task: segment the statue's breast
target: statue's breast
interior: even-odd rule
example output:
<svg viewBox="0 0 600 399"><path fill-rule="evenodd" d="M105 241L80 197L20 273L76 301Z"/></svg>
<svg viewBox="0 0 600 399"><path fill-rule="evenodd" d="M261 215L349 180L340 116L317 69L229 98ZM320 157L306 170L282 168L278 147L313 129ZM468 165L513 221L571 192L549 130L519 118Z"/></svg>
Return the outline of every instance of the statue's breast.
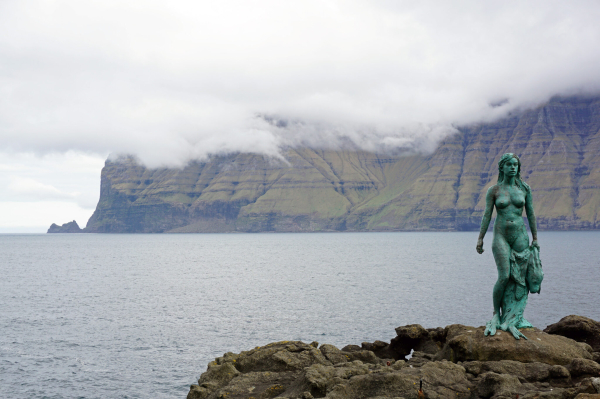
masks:
<svg viewBox="0 0 600 399"><path fill-rule="evenodd" d="M521 191L519 190L514 190L517 192L512 192L510 196L510 200L513 205L518 208L522 208L524 206L525 202L525 197Z"/></svg>
<svg viewBox="0 0 600 399"><path fill-rule="evenodd" d="M507 206L511 204L511 196L503 193L501 193L496 197L495 204L498 209L502 209L507 207Z"/></svg>

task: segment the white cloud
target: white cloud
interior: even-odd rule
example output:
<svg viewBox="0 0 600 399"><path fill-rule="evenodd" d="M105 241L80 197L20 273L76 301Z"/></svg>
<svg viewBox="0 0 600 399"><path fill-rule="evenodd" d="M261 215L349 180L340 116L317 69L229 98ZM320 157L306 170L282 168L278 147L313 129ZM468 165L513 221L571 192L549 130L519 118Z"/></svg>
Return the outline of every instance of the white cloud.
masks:
<svg viewBox="0 0 600 399"><path fill-rule="evenodd" d="M0 233L20 232L39 233L45 233L51 224L55 223L60 225L75 220L82 229L86 224L93 211L88 209L83 209L76 204L68 202L48 201L37 202L35 206L31 206L31 204L26 202L0 202Z"/></svg>
<svg viewBox="0 0 600 399"><path fill-rule="evenodd" d="M11 191L14 195L27 197L33 200L53 198L58 199L73 199L80 195L78 192L68 193L62 191L51 185L42 183L31 178L15 177L11 177L11 181L7 188L10 193Z"/></svg>
<svg viewBox="0 0 600 399"><path fill-rule="evenodd" d="M51 223L61 224L75 219L83 228L98 202L100 187L100 170L104 163L105 156L94 155L71 151L64 153L52 153L41 156L30 153L14 153L0 152L0 232L12 231L22 231L18 228L24 228L28 231L45 232ZM1 228L9 228L6 231Z"/></svg>
<svg viewBox="0 0 600 399"><path fill-rule="evenodd" d="M485 2L308 0L301 2L223 0L218 2L165 1L123 1L83 2L72 0L40 1L3 1L0 7L0 149L15 151L62 152L72 149L97 153L122 152L136 153L150 165L176 164L217 151L258 151L274 155L280 146L301 143L339 144L348 140L366 148L399 145L421 148L419 143L432 143L452 130L452 125L499 117L511 110L543 101L555 94L596 91L599 87L600 3L584 1ZM285 120L303 122L290 128L273 127L255 116L272 115ZM504 105L493 107L489 105L505 99Z"/></svg>

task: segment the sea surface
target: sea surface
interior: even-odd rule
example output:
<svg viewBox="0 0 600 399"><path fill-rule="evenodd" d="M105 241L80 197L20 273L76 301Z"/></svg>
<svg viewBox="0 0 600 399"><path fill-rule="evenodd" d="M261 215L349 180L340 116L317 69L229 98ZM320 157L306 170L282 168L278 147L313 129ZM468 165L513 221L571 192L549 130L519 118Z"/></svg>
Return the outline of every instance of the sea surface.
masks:
<svg viewBox="0 0 600 399"><path fill-rule="evenodd" d="M491 232L486 239L483 256L475 252L477 232L457 233L369 233L129 235L62 234L52 235L0 235L0 398L183 398L212 359L229 351L237 352L281 340L317 341L342 346L380 339L388 341L395 336L394 327L416 323L428 328L458 323L475 326L483 325L492 315L491 291L497 275L491 251ZM540 295L530 295L525 317L540 329L572 313L600 320L600 232L541 232L539 239L545 277Z"/></svg>

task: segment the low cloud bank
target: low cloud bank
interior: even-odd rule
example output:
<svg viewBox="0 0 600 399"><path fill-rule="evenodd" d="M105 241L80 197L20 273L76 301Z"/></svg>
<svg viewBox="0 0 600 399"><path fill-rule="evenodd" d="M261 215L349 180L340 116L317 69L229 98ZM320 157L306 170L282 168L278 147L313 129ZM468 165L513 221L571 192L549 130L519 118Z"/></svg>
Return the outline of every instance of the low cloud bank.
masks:
<svg viewBox="0 0 600 399"><path fill-rule="evenodd" d="M9 0L0 3L0 150L14 153L31 151L41 154L74 150L97 154L134 153L149 166L177 166L212 153L247 150L277 157L282 147L301 145L336 147L352 144L358 148L381 151L401 149L426 152L434 149L439 140L455 131L455 126L498 118L514 110L535 105L557 95L596 93L600 87L600 23L600 3L545 1L491 3L428 1L306 1L299 3L274 1L165 2L144 0L89 2L71 0L18 2ZM12 182L16 191L34 187L31 181ZM75 195L44 187L49 196Z"/></svg>

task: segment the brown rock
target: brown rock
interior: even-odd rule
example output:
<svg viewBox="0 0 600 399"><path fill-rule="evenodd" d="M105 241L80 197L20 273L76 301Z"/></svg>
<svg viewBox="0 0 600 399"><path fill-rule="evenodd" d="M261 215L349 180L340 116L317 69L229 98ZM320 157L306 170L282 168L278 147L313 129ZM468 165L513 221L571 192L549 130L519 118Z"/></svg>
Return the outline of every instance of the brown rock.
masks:
<svg viewBox="0 0 600 399"><path fill-rule="evenodd" d="M557 379L567 379L571 377L569 372L568 369L563 366L559 365L555 365L549 368L549 370L550 378Z"/></svg>
<svg viewBox="0 0 600 399"><path fill-rule="evenodd" d="M258 347L249 351L242 352L236 360L235 365L238 370L242 372L253 372L272 371L276 372L301 370L313 364L322 364L331 365L331 363L318 349L299 341L283 341L269 344L263 347Z"/></svg>
<svg viewBox="0 0 600 399"><path fill-rule="evenodd" d="M380 359L371 351L365 350L350 352L345 353L350 361L358 360L364 363L377 364L381 363Z"/></svg>
<svg viewBox="0 0 600 399"><path fill-rule="evenodd" d="M208 367L207 371L201 375L197 385L192 385L187 397L187 399L203 399L208 397L213 392L229 383L234 378L240 374L238 370L234 366L232 362L228 362L221 364L217 364L217 362L211 362Z"/></svg>
<svg viewBox="0 0 600 399"><path fill-rule="evenodd" d="M364 350L368 350L373 352L378 358L383 359L397 359L397 356L394 351L390 348L390 344L379 340L372 343L367 342L363 342L361 345Z"/></svg>
<svg viewBox="0 0 600 399"><path fill-rule="evenodd" d="M596 377L600 376L600 365L592 360L586 359L573 359L569 365L568 368L570 372L571 376L576 377L584 375Z"/></svg>
<svg viewBox="0 0 600 399"><path fill-rule="evenodd" d="M600 377L594 377L596 378L591 378L591 381L592 385L599 394L600 392Z"/></svg>
<svg viewBox="0 0 600 399"><path fill-rule="evenodd" d="M349 357L344 354L343 352L333 345L327 344L323 344L319 349L324 356L333 364L342 363L349 361Z"/></svg>
<svg viewBox="0 0 600 399"><path fill-rule="evenodd" d="M570 315L563 318L557 323L549 325L544 331L549 334L554 334L567 337L579 342L583 342L588 344L592 347L594 351L600 351L600 323L592 319L586 317L574 315Z"/></svg>
<svg viewBox="0 0 600 399"><path fill-rule="evenodd" d="M486 362L476 361L466 362L462 364L468 373L472 374L475 376L489 372L493 372L497 374L509 374L517 376L525 382L546 381L551 375L550 370L554 367L561 367L568 374L567 369L561 366L552 366L542 363L537 362L527 363L523 363L511 360L502 360L500 361L490 361Z"/></svg>
<svg viewBox="0 0 600 399"><path fill-rule="evenodd" d="M395 328L397 335L391 342L389 346L389 353L396 359L403 359L412 352L410 350L420 351L431 354L435 354L440 350L445 339L445 330L440 328L427 330L418 324L414 324Z"/></svg>
<svg viewBox="0 0 600 399"><path fill-rule="evenodd" d="M427 338L429 334L428 331L418 324L412 324L414 325L409 325L398 327L395 329L397 336L402 339L416 341L420 340L424 338Z"/></svg>
<svg viewBox="0 0 600 399"><path fill-rule="evenodd" d="M498 374L493 372L489 372L483 374L479 383L477 386L477 393L479 397L486 398L494 396L503 397L503 396L514 397L521 386L519 379L516 376L507 374Z"/></svg>
<svg viewBox="0 0 600 399"><path fill-rule="evenodd" d="M249 372L240 375L230 381L230 383L211 394L210 399L216 398L239 399L253 397L256 399L266 399L273 398L285 392L290 385L298 378L299 373L291 372Z"/></svg>
<svg viewBox="0 0 600 399"><path fill-rule="evenodd" d="M420 379L423 378L423 390L428 398L444 398L469 397L473 388L472 384L467 380L464 368L450 362L429 362L421 368L414 368L404 367L399 371L391 370L387 372L376 372L352 377L346 383L335 385L326 397L332 399L394 398L412 398L416 397Z"/></svg>
<svg viewBox="0 0 600 399"><path fill-rule="evenodd" d="M529 392L519 397L522 399L573 399L577 394L575 389L571 388L556 388L546 391L537 391Z"/></svg>
<svg viewBox="0 0 600 399"><path fill-rule="evenodd" d="M264 399L279 397L293 399L327 398L332 399L360 399L407 398L416 397L419 381L423 380L423 390L426 398L473 398L514 399L518 394L521 399L572 399L600 393L600 365L592 360L591 348L586 342L577 342L564 336L545 333L536 329L522 330L529 340L515 340L512 334L501 331L494 337L483 337L483 327L477 328L458 325L426 330L417 324L398 328L396 342L401 350L414 349L411 361L396 360L383 361L375 354L393 347L382 341L363 343L363 347L347 346L340 350L332 345L307 344L297 341L277 342L237 354L227 353L209 364L206 372L201 375L197 385L191 385L187 399L245 399L249 398ZM436 351L441 344L444 349Z"/></svg>
<svg viewBox="0 0 600 399"><path fill-rule="evenodd" d="M358 360L350 363L337 366L314 365L306 369L304 375L304 387L313 395L317 397L323 397L337 385L344 383L352 377L362 375L369 374L369 367Z"/></svg>
<svg viewBox="0 0 600 399"><path fill-rule="evenodd" d="M362 350L361 346L355 345L346 345L340 350L347 352L351 352L360 351Z"/></svg>
<svg viewBox="0 0 600 399"><path fill-rule="evenodd" d="M576 383L576 388L577 394L584 393L590 394L594 394L599 393L595 386L594 386L593 382L591 378L583 378L577 385Z"/></svg>
<svg viewBox="0 0 600 399"><path fill-rule="evenodd" d="M477 360L481 361L506 360L513 360L526 363L539 362L551 365L557 364L566 365L576 358L591 359L591 354L571 339L556 335L551 335L535 329L526 329L522 331L529 339L516 340L510 333L500 331L494 336L484 336L484 327L477 328L460 325L452 325L447 327L446 344L441 352L437 355L435 359L447 359L455 362Z"/></svg>

